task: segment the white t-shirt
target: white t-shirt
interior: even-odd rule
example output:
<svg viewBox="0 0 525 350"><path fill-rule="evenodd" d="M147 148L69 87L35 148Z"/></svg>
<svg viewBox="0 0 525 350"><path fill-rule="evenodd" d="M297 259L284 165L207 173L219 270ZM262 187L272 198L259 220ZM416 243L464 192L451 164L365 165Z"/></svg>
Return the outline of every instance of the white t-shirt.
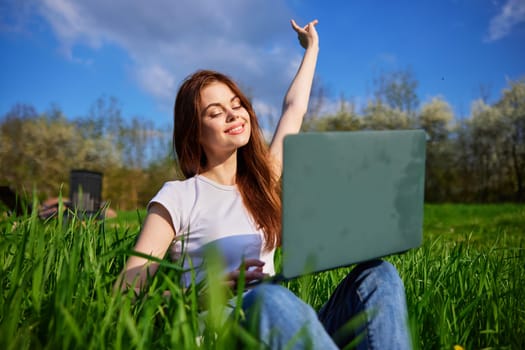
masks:
<svg viewBox="0 0 525 350"><path fill-rule="evenodd" d="M153 197L148 206L155 202L165 207L170 214L176 236L170 248L171 259L176 260L184 256L184 268L188 269L193 266L196 272L196 281L200 282L204 278L203 259L207 248L212 246L217 248L224 260L226 272L233 271L239 267L243 259L254 258L264 261L263 272L274 276L274 251L264 252L264 236L262 230L258 230L252 217L243 204L241 195L236 186L230 186L219 184L203 176L197 175L186 180L166 182L157 194ZM186 288L191 282L191 272L186 272L183 276L183 283Z"/></svg>

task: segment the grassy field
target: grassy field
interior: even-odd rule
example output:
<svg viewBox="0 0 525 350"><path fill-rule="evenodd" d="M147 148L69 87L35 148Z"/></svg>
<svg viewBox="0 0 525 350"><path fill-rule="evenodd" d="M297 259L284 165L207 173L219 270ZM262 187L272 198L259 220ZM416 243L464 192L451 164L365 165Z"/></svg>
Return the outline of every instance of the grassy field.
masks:
<svg viewBox="0 0 525 350"><path fill-rule="evenodd" d="M75 349L232 348L232 333L251 343L255 340L233 324L218 323L222 295L211 282L208 303L212 305L207 316L210 326L205 333L199 332L199 301L195 290L182 291L175 282L181 273L177 264L164 264L146 291L133 302L131 295L113 294L112 288L138 233L144 211L119 213L119 217L105 222L85 221L62 217L45 222L38 220L35 213L23 218L0 217L0 349ZM425 205L424 246L405 254L386 258L397 267L405 284L415 349L453 349L455 344L467 349L525 349L525 205L503 204L498 205ZM323 303L349 268L345 268L289 282L287 286L316 308ZM165 298L160 294L169 289L173 297Z"/></svg>

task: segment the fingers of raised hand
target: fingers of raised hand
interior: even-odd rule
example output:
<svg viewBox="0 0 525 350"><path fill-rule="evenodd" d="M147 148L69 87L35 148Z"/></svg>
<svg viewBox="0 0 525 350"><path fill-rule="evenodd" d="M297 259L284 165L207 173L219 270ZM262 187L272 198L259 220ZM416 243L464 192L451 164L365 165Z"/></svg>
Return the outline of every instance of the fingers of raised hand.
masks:
<svg viewBox="0 0 525 350"><path fill-rule="evenodd" d="M318 23L318 20L316 19L310 22L304 26L302 27L298 25L295 21L296 20L291 19L291 24L293 28L297 33L301 34L301 33L305 34L311 30L311 28L315 27Z"/></svg>
<svg viewBox="0 0 525 350"><path fill-rule="evenodd" d="M291 19L291 24L293 29L298 33L299 33L304 30L304 29L297 25L298 24L294 21L296 20Z"/></svg>
<svg viewBox="0 0 525 350"><path fill-rule="evenodd" d="M307 24L303 29L308 32L318 24L318 20L316 19L312 21Z"/></svg>
<svg viewBox="0 0 525 350"><path fill-rule="evenodd" d="M306 49L308 47L313 44L314 46L318 39L317 33L315 27L318 23L317 19L310 22L303 27L299 26L292 18L291 23L293 28L296 32L298 36L299 41L302 47Z"/></svg>

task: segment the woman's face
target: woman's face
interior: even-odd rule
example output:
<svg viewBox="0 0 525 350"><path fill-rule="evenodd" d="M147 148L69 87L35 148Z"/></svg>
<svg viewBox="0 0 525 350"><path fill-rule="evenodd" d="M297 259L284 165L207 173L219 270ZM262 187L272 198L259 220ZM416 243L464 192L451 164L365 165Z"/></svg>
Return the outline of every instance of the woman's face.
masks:
<svg viewBox="0 0 525 350"><path fill-rule="evenodd" d="M200 110L201 112L201 129L200 142L204 150L208 160L218 157L228 156L239 148L247 144L249 140L251 131L249 113L241 104L240 98L226 85L220 82L213 82L205 87L201 92Z"/></svg>

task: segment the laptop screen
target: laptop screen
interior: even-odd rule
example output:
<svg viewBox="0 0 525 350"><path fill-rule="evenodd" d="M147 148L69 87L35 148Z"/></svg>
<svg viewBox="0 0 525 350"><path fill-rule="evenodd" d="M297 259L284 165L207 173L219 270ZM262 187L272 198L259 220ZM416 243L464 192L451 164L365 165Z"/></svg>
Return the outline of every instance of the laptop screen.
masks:
<svg viewBox="0 0 525 350"><path fill-rule="evenodd" d="M379 131L305 133L286 136L284 145L282 206L283 204L282 249L283 276L287 278L348 265L404 251L419 246L422 240L425 156L425 133L421 130L391 130Z"/></svg>

